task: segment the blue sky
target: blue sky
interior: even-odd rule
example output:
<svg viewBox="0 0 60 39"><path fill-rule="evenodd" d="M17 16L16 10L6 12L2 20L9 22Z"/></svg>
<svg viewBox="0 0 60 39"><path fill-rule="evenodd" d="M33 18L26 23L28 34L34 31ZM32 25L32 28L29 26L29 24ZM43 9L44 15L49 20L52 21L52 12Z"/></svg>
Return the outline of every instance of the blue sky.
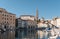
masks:
<svg viewBox="0 0 60 39"><path fill-rule="evenodd" d="M39 16L39 18L43 17L47 19L52 19L53 17L60 16L60 0L0 0L0 7L3 8L4 8L9 12L16 14L17 18L18 17L21 15L34 15L35 17L36 13L36 9L38 8Z"/></svg>

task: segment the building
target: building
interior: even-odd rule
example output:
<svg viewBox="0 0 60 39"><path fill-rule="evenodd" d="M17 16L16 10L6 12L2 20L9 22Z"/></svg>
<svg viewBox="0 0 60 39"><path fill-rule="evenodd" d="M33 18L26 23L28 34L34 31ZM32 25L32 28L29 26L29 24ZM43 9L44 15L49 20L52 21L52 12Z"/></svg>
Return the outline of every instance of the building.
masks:
<svg viewBox="0 0 60 39"><path fill-rule="evenodd" d="M53 25L51 24L51 20L45 19L46 20L42 19L41 19L39 23L37 24L38 26L38 28L42 29L40 28L44 29L43 28L45 29L48 28L52 28Z"/></svg>
<svg viewBox="0 0 60 39"><path fill-rule="evenodd" d="M30 29L36 29L37 27L37 22L36 21L28 20L27 21L27 28Z"/></svg>
<svg viewBox="0 0 60 39"><path fill-rule="evenodd" d="M60 28L60 18L56 20L57 22L57 26L59 26Z"/></svg>
<svg viewBox="0 0 60 39"><path fill-rule="evenodd" d="M47 23L49 23L43 20L42 20L37 24L38 26L38 28L47 28L48 27Z"/></svg>
<svg viewBox="0 0 60 39"><path fill-rule="evenodd" d="M22 20L19 18L17 18L16 21L16 27L21 27L22 25Z"/></svg>
<svg viewBox="0 0 60 39"><path fill-rule="evenodd" d="M33 20L34 22L35 18L35 17L31 15L22 15L19 17L23 20Z"/></svg>
<svg viewBox="0 0 60 39"><path fill-rule="evenodd" d="M38 8L36 11L36 16L28 15L22 15L18 18L17 18L16 22L17 20L16 26L26 28L31 28L29 29L36 28L37 28L37 24L38 18Z"/></svg>
<svg viewBox="0 0 60 39"><path fill-rule="evenodd" d="M51 21L52 24L58 27L60 27L60 18L58 18L56 19Z"/></svg>
<svg viewBox="0 0 60 39"><path fill-rule="evenodd" d="M19 28L23 28L27 26L27 21L25 20L20 19L22 18L17 18L16 21L16 27Z"/></svg>
<svg viewBox="0 0 60 39"><path fill-rule="evenodd" d="M15 28L15 22L16 16L15 18L16 15L6 11L5 9L1 8L0 9L0 28Z"/></svg>
<svg viewBox="0 0 60 39"><path fill-rule="evenodd" d="M16 25L19 29L19 27L22 28L32 29L33 28L37 28L37 24L36 21L30 20L24 20L20 18L16 19Z"/></svg>

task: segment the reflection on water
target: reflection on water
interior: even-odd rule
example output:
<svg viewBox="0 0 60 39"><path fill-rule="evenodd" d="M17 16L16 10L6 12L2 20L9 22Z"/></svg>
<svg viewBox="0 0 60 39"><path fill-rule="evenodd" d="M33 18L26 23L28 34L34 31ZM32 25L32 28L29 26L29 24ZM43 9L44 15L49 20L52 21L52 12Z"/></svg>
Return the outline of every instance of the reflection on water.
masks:
<svg viewBox="0 0 60 39"><path fill-rule="evenodd" d="M48 32L44 31L38 31L38 39L48 39L48 35L49 37Z"/></svg>
<svg viewBox="0 0 60 39"><path fill-rule="evenodd" d="M44 31L18 31L16 32L17 36L16 34L16 39L48 39L49 35L48 32ZM18 33L18 34L17 35L17 33Z"/></svg>
<svg viewBox="0 0 60 39"><path fill-rule="evenodd" d="M7 31L3 33L1 31L0 34L0 39L15 39L15 31L10 32L12 31Z"/></svg>
<svg viewBox="0 0 60 39"><path fill-rule="evenodd" d="M50 32L42 31L34 31L36 30L30 31L24 30L20 30L18 31L9 31L3 32L5 33L0 32L0 39L48 39L49 35L50 37Z"/></svg>
<svg viewBox="0 0 60 39"><path fill-rule="evenodd" d="M26 31L22 30L24 31L19 31L15 32L18 33L16 37L16 39L38 39L37 36L37 32L35 31Z"/></svg>

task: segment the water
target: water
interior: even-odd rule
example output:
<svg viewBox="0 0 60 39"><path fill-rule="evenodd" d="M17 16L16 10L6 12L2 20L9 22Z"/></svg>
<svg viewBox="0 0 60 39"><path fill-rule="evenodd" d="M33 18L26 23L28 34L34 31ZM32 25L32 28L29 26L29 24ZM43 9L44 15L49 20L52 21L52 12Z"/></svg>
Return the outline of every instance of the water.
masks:
<svg viewBox="0 0 60 39"><path fill-rule="evenodd" d="M0 32L0 39L48 39L50 35L50 32L42 31L37 31L35 30L31 31L23 30L20 30L16 31L12 31ZM59 39L60 37L56 38Z"/></svg>
<svg viewBox="0 0 60 39"><path fill-rule="evenodd" d="M15 31L10 32L12 31L7 31L5 32L0 32L0 39L15 39Z"/></svg>

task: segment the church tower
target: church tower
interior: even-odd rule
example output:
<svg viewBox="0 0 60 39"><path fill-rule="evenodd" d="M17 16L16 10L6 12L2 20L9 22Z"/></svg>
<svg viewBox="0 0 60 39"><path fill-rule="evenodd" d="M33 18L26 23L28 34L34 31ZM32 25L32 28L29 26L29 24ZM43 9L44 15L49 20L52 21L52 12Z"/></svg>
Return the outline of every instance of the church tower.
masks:
<svg viewBox="0 0 60 39"><path fill-rule="evenodd" d="M38 20L38 7L36 10L36 20Z"/></svg>

